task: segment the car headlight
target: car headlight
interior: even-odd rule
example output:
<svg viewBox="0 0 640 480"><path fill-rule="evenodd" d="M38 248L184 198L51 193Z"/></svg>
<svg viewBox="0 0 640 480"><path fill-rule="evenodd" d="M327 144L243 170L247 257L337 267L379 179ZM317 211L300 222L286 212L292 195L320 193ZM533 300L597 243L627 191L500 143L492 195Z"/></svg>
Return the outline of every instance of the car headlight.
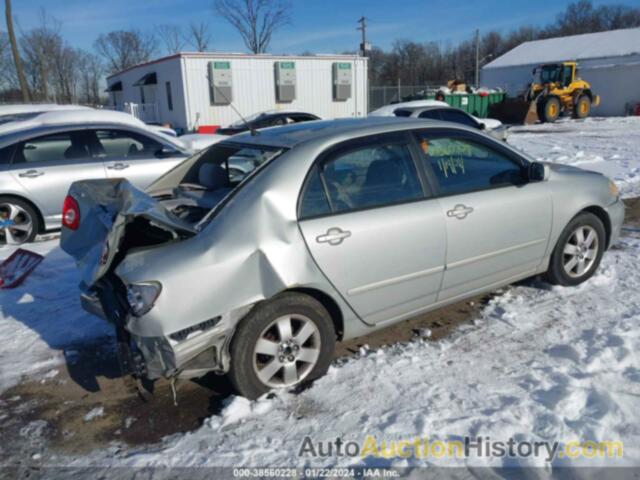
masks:
<svg viewBox="0 0 640 480"><path fill-rule="evenodd" d="M162 287L159 282L149 281L151 282L145 282L129 284L127 287L127 299L133 315L138 317L142 316L152 309L156 300L161 293Z"/></svg>
<svg viewBox="0 0 640 480"><path fill-rule="evenodd" d="M613 181L609 180L609 189L610 195L616 198L619 196L619 192L617 187L615 183Z"/></svg>

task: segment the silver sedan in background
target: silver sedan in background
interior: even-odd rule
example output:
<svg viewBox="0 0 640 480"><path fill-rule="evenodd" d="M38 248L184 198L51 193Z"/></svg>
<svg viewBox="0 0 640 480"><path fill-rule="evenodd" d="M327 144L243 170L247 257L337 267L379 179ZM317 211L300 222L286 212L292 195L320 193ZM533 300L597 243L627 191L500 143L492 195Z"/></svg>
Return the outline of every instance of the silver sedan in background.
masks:
<svg viewBox="0 0 640 480"><path fill-rule="evenodd" d="M56 110L39 111L35 106L23 106L22 110L0 116L0 244L18 244L31 241L39 233L59 228L63 200L72 182L92 178L100 179L126 177L139 188L145 188L158 177L188 157L191 153L176 139L159 132L156 127L148 126L126 113L70 106L66 109L58 105ZM44 105L47 110L54 106Z"/></svg>
<svg viewBox="0 0 640 480"><path fill-rule="evenodd" d="M292 387L324 375L332 358L335 342L360 336L411 317L540 273L553 283L574 286L593 276L605 250L618 239L625 209L612 182L600 174L565 166L538 163L503 143L462 125L418 119L373 118L312 122L235 136L189 159L153 183L145 193L125 182L86 181L72 184L63 214L62 248L76 259L82 274L82 306L114 324L124 362L137 375L174 378L198 376L210 371L227 374L240 394L253 399L273 388ZM252 158L253 170L242 179L230 178L228 164L236 157Z"/></svg>

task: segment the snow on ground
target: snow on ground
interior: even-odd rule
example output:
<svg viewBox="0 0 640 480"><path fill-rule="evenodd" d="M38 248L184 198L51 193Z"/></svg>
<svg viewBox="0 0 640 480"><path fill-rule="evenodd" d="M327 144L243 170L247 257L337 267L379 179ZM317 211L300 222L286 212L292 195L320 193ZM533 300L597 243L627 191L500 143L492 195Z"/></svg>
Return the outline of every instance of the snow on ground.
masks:
<svg viewBox="0 0 640 480"><path fill-rule="evenodd" d="M640 117L613 117L609 118L590 118L580 121L564 119L554 124L540 124L529 126L515 127L510 130L509 143L533 156L539 160L572 165L585 169L601 172L611 178L616 183L624 198L640 196Z"/></svg>
<svg viewBox="0 0 640 480"><path fill-rule="evenodd" d="M640 465L640 304L639 239L626 238L621 242L622 248L609 251L597 276L576 289L551 288L544 284L528 284L508 288L485 308L480 319L447 341L431 342L424 337L405 345L396 345L333 364L328 375L300 394L283 393L254 402L232 397L220 416L212 416L198 431L172 437L152 449L112 448L81 458L60 460L61 464L127 465L328 465L333 463L367 465L397 465L447 462L443 460L410 459L392 462L370 458L298 459L297 453L305 434L320 440L361 440L369 433L381 440L410 439L416 436L443 439L481 435L504 441L510 436L523 440L623 440L624 459L609 462ZM81 311L78 298L78 277L72 260L57 246L57 239L34 244L28 247L46 255L46 259L20 288L0 291L0 390L18 382L22 376L45 375L57 366L78 342L87 342L111 333L107 324ZM640 195L640 118L620 118L514 128L509 142L542 159L602 171L613 177L626 196ZM0 259L7 258L14 249L0 246ZM514 460L492 460L499 463L512 464ZM581 460L591 465L602 460Z"/></svg>
<svg viewBox="0 0 640 480"><path fill-rule="evenodd" d="M0 350L0 391L18 383L22 375L30 375L38 372L46 374L53 366L64 363L65 347L104 335L111 335L111 330L106 323L84 312L80 307L78 286L79 279L75 265L70 257L59 248L57 239L32 243L26 248L46 256L45 260L40 264L23 285L15 289L0 290L0 336L2 343ZM0 246L0 261L6 258L16 249L12 247Z"/></svg>
<svg viewBox="0 0 640 480"><path fill-rule="evenodd" d="M578 288L551 287L543 283L529 283L509 288L490 302L477 322L463 329L453 339L435 343L422 339L381 349L332 365L328 375L300 394L286 393L252 402L240 397L232 398L220 415L211 417L196 432L169 438L159 448L103 452L75 461L77 465L196 466L267 466L306 465L399 466L460 464L464 460L410 459L389 461L384 459L335 457L320 459L297 456L306 434L318 441L333 441L337 437L361 442L369 434L386 441L419 437L434 440L458 439L465 435L489 437L505 441L511 436L520 441L623 441L625 458L604 461L596 459L556 460L553 465L640 465L640 287L640 273L637 267L640 239L624 238L620 248L608 251L598 274ZM492 466L543 465L544 458L524 460L494 459ZM473 458L466 465L485 464L489 460Z"/></svg>

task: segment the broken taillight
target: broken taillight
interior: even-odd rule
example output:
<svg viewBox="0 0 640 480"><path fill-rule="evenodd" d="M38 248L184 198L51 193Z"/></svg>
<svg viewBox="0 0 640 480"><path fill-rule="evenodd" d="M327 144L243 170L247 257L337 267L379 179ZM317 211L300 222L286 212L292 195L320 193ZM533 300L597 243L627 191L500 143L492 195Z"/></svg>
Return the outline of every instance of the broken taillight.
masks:
<svg viewBox="0 0 640 480"><path fill-rule="evenodd" d="M62 222L63 226L72 230L77 230L79 226L80 220L80 213L78 205L75 199L68 194L64 200L62 214Z"/></svg>

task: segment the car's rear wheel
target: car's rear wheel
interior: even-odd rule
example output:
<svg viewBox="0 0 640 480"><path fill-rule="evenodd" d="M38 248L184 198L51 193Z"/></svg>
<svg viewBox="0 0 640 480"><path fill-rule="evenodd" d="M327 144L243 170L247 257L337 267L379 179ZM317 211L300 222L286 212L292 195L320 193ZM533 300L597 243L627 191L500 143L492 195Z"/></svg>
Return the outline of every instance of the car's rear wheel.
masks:
<svg viewBox="0 0 640 480"><path fill-rule="evenodd" d="M257 306L240 323L234 335L230 348L231 359L229 377L236 390L243 396L253 399L272 389L287 388L306 384L321 376L326 372L331 361L335 345L335 333L331 319L325 308L315 299L307 295L296 293L284 293Z"/></svg>
<svg viewBox="0 0 640 480"><path fill-rule="evenodd" d="M547 273L547 279L552 283L567 286L577 285L589 279L596 271L600 262L605 248L606 236L605 230L601 220L593 214L588 212L583 212L577 216L567 225L560 236L552 255Z"/></svg>
<svg viewBox="0 0 640 480"><path fill-rule="evenodd" d="M30 205L22 200L10 197L0 197L0 245L17 245L33 241L40 228L40 223L38 215Z"/></svg>

